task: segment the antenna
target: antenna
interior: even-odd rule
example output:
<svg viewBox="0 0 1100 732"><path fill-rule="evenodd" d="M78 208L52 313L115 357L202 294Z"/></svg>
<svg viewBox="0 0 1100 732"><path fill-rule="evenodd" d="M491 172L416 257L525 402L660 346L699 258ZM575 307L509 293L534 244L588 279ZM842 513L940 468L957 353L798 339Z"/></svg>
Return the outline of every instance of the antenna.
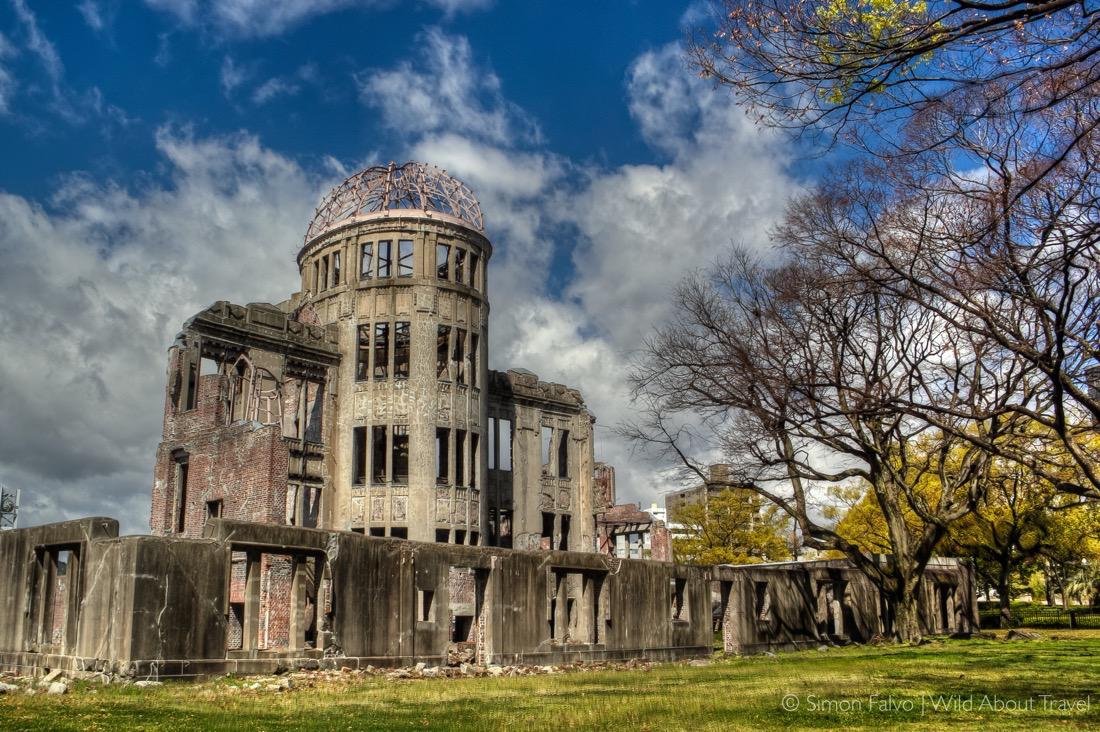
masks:
<svg viewBox="0 0 1100 732"><path fill-rule="evenodd" d="M11 530L17 528L21 491L9 489L8 487L0 483L0 531L5 530Z"/></svg>

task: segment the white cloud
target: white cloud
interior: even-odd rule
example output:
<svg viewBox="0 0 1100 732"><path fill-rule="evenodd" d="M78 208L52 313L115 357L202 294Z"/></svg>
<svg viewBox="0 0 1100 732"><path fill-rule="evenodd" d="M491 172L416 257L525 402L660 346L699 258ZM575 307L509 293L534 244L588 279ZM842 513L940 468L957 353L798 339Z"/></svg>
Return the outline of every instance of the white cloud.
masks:
<svg viewBox="0 0 1100 732"><path fill-rule="evenodd" d="M419 36L417 44L422 56L417 64L406 62L387 70L373 69L362 72L357 78L363 103L382 112L382 121L392 129L411 138L424 135L444 133L461 134L498 145L513 146L518 143L536 143L540 137L538 127L530 116L504 97L499 78L492 70L476 66L470 45L465 37L447 35L438 28L430 28Z"/></svg>
<svg viewBox="0 0 1100 732"><path fill-rule="evenodd" d="M14 78L10 72L2 65L0 65L0 116L9 112L11 102L16 90L16 83ZM0 32L0 61L17 56L17 50L4 35Z"/></svg>
<svg viewBox="0 0 1100 732"><path fill-rule="evenodd" d="M37 19L24 0L11 0L12 7L22 27L25 39L24 46L39 59L43 68L56 88L64 73L64 67L55 46L41 31L38 26Z"/></svg>
<svg viewBox="0 0 1100 732"><path fill-rule="evenodd" d="M109 34L118 8L115 2L97 2L97 0L82 0L77 5L77 9L90 29L97 34Z"/></svg>
<svg viewBox="0 0 1100 732"><path fill-rule="evenodd" d="M252 69L238 65L232 57L227 55L223 59L220 69L220 83L223 93L227 97L231 97L235 91L251 77L253 73Z"/></svg>
<svg viewBox="0 0 1100 732"><path fill-rule="evenodd" d="M256 87L251 97L254 104L261 105L282 96L295 96L303 89L303 83L316 84L320 81L316 64L307 64L300 67L291 75L272 77Z"/></svg>
<svg viewBox="0 0 1100 732"><path fill-rule="evenodd" d="M183 25L207 27L221 34L243 38L277 36L302 24L312 18L351 8L373 9L395 6L399 0L144 0L148 6L175 16ZM446 16L485 9L492 4L492 0L421 0L422 4L442 10Z"/></svg>
<svg viewBox="0 0 1100 732"><path fill-rule="evenodd" d="M0 339L8 356L0 361L0 475L7 484L24 489L26 524L119 510L126 530L145 530L154 453L160 430L165 351L183 319L217 299L279 301L296 288L293 251L320 191L316 180L290 161L262 147L256 139L246 135L198 140L181 131L161 130L156 143L170 170L170 182L136 191L75 176L61 188L48 210L15 195L0 194L0 317Z"/></svg>

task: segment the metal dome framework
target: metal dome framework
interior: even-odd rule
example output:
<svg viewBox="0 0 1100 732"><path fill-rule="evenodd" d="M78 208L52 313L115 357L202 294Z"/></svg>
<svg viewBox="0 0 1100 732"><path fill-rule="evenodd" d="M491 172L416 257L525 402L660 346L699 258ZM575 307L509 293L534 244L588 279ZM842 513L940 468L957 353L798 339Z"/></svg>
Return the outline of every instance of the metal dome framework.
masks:
<svg viewBox="0 0 1100 732"><path fill-rule="evenodd" d="M484 222L479 203L473 192L467 185L436 166L418 162L410 161L398 166L391 162L388 166L376 166L368 168L348 178L328 194L317 208L305 236L305 245L342 222L361 215L403 209L442 213L457 218L480 233L484 230Z"/></svg>

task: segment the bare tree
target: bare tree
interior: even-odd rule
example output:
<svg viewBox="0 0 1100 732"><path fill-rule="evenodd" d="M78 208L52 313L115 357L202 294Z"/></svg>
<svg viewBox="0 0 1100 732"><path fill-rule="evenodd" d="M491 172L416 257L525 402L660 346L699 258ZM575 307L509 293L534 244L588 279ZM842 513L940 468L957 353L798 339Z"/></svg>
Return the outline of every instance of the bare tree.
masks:
<svg viewBox="0 0 1100 732"><path fill-rule="evenodd" d="M718 34L708 41L697 36L690 53L701 72L732 88L766 123L799 131L840 135L865 153L862 163L835 177L784 223L786 238L819 246L830 257L893 294L908 298L983 344L985 356L1020 374L1019 362L1027 362L1029 376L1046 382L1018 385L1017 399L997 403L1001 419L1009 410L1046 428L1076 470L1077 480L1065 481L1065 464L1043 461L1059 450L1020 450L1021 442L985 440L979 429L990 413L936 415L936 404L921 416L949 431L961 423L976 445L1060 481L1062 491L1100 499L1100 456L1095 443L1100 419L1100 390L1090 387L1100 373L1100 179L1096 170L1100 155L1100 23L1095 8L1072 2L983 3L834 0L727 0L718 16Z"/></svg>
<svg viewBox="0 0 1100 732"><path fill-rule="evenodd" d="M1014 389L989 389L989 380L1022 379L1026 373L989 372L985 365L984 345L913 301L887 291L845 266L836 267L807 247L788 263L768 269L741 253L709 273L701 273L684 282L678 292L679 318L650 339L632 377L637 398L646 406L646 419L625 429L631 437L675 455L685 470L705 479L704 465L718 456L735 466L729 484L751 487L793 517L808 548L840 550L883 590L897 615L891 632L900 640L919 640L918 595L923 571L950 524L969 514L983 495L989 453L957 435L967 431L968 403L998 414L994 400L1006 398ZM853 482L866 484L885 520L891 555L884 558L868 555L825 520L821 502L827 487ZM1009 413L1007 420L994 415L982 425L986 439L997 441L1014 430L1018 419ZM949 432L923 418L918 405L944 405L957 422ZM943 488L933 496L920 488L933 475ZM808 217L817 204L813 198L799 202ZM696 429L683 425L684 417L700 420Z"/></svg>
<svg viewBox="0 0 1100 732"><path fill-rule="evenodd" d="M1061 148L1058 139L1075 138L1094 107L1089 103L1065 119L1041 119L1006 111L971 127L955 151L859 165L831 177L830 185L793 206L780 228L779 239L919 306L982 349L987 368L1001 377L987 380L987 387L1015 390L998 398L950 404L908 403L897 406L996 455L1012 459L1056 484L1064 492L1100 499L1100 395L1091 385L1100 351L1100 138L1091 134L1052 167L1051 159ZM983 432L987 420L1014 417L1028 439L990 441ZM931 136L954 112L945 106L914 131ZM977 162L970 170L960 172L957 156Z"/></svg>

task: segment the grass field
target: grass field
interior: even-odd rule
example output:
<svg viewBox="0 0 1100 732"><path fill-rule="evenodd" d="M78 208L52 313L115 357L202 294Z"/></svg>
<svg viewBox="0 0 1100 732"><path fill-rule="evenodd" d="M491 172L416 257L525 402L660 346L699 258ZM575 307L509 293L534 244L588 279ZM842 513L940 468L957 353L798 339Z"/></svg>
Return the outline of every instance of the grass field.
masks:
<svg viewBox="0 0 1100 732"><path fill-rule="evenodd" d="M241 688L254 679L225 678L197 683L177 682L147 689L79 683L65 696L11 694L0 696L0 730L247 729L519 729L710 730L777 728L842 728L975 729L1100 728L1100 631L1060 631L1039 640L1002 640L936 641L920 647L855 647L744 658L715 659L711 665L663 664L641 671L591 671L542 676L391 681L383 677L341 675L328 679L297 675L292 690L281 692Z"/></svg>

